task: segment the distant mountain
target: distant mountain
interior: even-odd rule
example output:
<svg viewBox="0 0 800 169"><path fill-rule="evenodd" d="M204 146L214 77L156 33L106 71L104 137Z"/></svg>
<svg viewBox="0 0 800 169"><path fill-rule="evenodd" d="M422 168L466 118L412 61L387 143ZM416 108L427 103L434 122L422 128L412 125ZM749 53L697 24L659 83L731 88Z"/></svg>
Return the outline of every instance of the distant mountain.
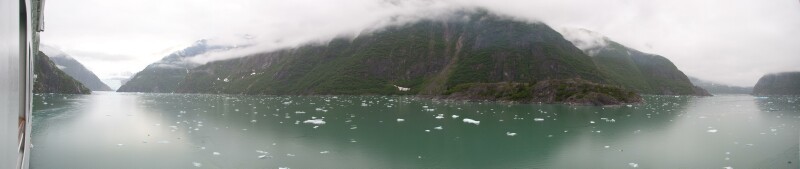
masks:
<svg viewBox="0 0 800 169"><path fill-rule="evenodd" d="M75 79L79 81L92 91L114 91L104 83L91 71L86 68L79 62L64 52L56 48L45 45L40 45L40 50L44 53L49 56L52 61L57 65L57 67Z"/></svg>
<svg viewBox="0 0 800 169"><path fill-rule="evenodd" d="M751 94L753 90L753 87L745 87L733 86L717 83L712 82L703 80L693 77L690 76L689 78L692 83L700 87L709 91L710 93L715 94Z"/></svg>
<svg viewBox="0 0 800 169"><path fill-rule="evenodd" d="M163 93L169 93L174 92L178 85L184 78L190 69L198 66L198 64L184 60L187 58L194 57L210 51L230 48L223 46L218 46L210 45L207 40L199 40L187 48L177 51L165 57L159 61L149 65L143 70L137 73L128 80L123 82L122 86L116 92L140 92Z"/></svg>
<svg viewBox="0 0 800 169"><path fill-rule="evenodd" d="M444 19L423 20L405 25L389 27L376 32L362 34L353 38L347 37L334 39L326 44L310 44L294 48L262 53L240 58L212 62L192 69L178 87L177 92L193 93L278 94L402 94L439 95L458 84L508 82L531 83L552 79L564 79L579 78L598 83L606 82L591 58L562 37L559 33L542 23L530 23L492 14L484 10L457 12Z"/></svg>
<svg viewBox="0 0 800 169"><path fill-rule="evenodd" d="M666 95L711 95L702 88L693 85L687 76L674 65L671 61L664 57L657 55L645 53L622 45L607 38L597 33L582 29L572 29L563 31L565 37L591 57L591 58L598 67L602 75L608 78L611 84L616 84L645 94Z"/></svg>
<svg viewBox="0 0 800 169"><path fill-rule="evenodd" d="M80 82L74 79L57 67L57 65L52 62L48 56L42 52L38 52L35 56L34 71L34 76L33 93L52 93L75 94L88 94L92 92Z"/></svg>
<svg viewBox="0 0 800 169"><path fill-rule="evenodd" d="M756 95L800 95L800 72L785 72L781 73L777 73L765 75L760 78L756 84L753 89L753 94Z"/></svg>

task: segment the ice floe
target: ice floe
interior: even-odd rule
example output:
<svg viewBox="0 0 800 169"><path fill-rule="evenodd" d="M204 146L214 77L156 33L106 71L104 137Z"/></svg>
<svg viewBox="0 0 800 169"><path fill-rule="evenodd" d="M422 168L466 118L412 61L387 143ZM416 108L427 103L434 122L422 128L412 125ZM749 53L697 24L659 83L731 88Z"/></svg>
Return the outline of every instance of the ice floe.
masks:
<svg viewBox="0 0 800 169"><path fill-rule="evenodd" d="M633 168L637 168L639 165L640 164L634 163L628 163L629 166Z"/></svg>
<svg viewBox="0 0 800 169"><path fill-rule="evenodd" d="M475 120L467 118L465 118L464 117L463 122L472 124L479 125L480 123L480 121Z"/></svg>
<svg viewBox="0 0 800 169"><path fill-rule="evenodd" d="M310 120L306 120L302 123L307 123L311 124L320 125L326 124L326 122L322 119L312 119Z"/></svg>

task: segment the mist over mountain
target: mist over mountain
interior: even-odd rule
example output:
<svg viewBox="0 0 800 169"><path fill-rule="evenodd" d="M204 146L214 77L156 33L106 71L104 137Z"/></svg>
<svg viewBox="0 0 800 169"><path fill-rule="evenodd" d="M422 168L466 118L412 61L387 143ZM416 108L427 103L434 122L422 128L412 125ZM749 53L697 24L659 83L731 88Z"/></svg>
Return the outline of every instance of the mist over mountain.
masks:
<svg viewBox="0 0 800 169"><path fill-rule="evenodd" d="M190 46L184 49L174 52L160 60L147 66L145 69L135 74L128 80L122 81L123 83L117 91L120 92L141 92L164 93L172 93L177 87L179 82L186 76L190 69L200 65L194 62L188 61L187 58L198 56L205 53L218 50L228 49L232 47L210 44L208 40L204 39L195 42Z"/></svg>
<svg viewBox="0 0 800 169"><path fill-rule="evenodd" d="M718 83L708 81L693 77L690 76L689 78L692 82L692 83L709 91L710 93L715 94L751 94L753 90L753 87L746 87L734 86Z"/></svg>
<svg viewBox="0 0 800 169"><path fill-rule="evenodd" d="M709 93L702 88L694 86L687 76L681 71L668 59L662 56L641 52L635 49L630 48L609 39L598 33L583 29L568 29L563 31L565 37L591 57L604 77L609 78L609 83L620 85L625 87L645 94L668 95L709 95Z"/></svg>
<svg viewBox="0 0 800 169"><path fill-rule="evenodd" d="M93 72L89 70L82 64L66 53L56 48L50 46L44 45L40 45L41 51L47 55L56 65L60 69L66 73L73 78L79 81L92 91L113 91L110 87L100 80Z"/></svg>
<svg viewBox="0 0 800 169"><path fill-rule="evenodd" d="M759 79L753 90L753 95L800 95L800 72L783 72L770 74L765 75Z"/></svg>

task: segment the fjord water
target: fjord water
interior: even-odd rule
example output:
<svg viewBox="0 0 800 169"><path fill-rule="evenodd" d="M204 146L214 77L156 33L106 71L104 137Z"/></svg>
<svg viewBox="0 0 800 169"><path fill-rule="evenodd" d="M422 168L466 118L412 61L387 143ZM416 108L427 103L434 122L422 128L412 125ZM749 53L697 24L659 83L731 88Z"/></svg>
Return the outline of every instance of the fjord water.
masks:
<svg viewBox="0 0 800 169"><path fill-rule="evenodd" d="M746 95L725 95L710 97L645 96L646 104L612 107L467 102L434 100L400 96L262 96L183 94L147 94L95 92L91 95L36 94L34 105L31 168L317 168L634 168L798 168L798 144L800 140L800 97L775 97L763 98ZM465 123L467 117L480 123Z"/></svg>

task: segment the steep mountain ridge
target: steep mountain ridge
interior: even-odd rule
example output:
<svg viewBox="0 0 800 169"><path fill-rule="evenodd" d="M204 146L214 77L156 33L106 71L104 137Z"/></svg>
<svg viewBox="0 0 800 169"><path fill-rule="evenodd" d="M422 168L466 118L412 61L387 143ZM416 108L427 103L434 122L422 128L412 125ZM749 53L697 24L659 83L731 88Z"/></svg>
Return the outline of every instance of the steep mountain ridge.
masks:
<svg viewBox="0 0 800 169"><path fill-rule="evenodd" d="M141 71L137 73L124 83L116 92L138 92L161 93L169 93L174 92L178 85L188 73L189 69L199 66L199 64L185 60L185 59L197 56L205 53L211 51L219 50L228 48L228 47L210 44L206 38L195 42L188 47L172 53L161 60L151 64Z"/></svg>
<svg viewBox="0 0 800 169"><path fill-rule="evenodd" d="M611 84L617 84L644 94L667 95L711 95L702 88L693 85L687 76L681 71L668 59L662 56L642 52L625 46L611 40L599 34L583 29L575 30L564 30L565 37L571 41L589 55L600 70L602 75L609 79Z"/></svg>
<svg viewBox="0 0 800 169"><path fill-rule="evenodd" d="M52 62L48 56L42 52L38 52L35 56L34 71L34 76L33 93L51 93L74 94L88 94L92 92L80 82L76 80L58 68L56 64Z"/></svg>
<svg viewBox="0 0 800 169"><path fill-rule="evenodd" d="M73 78L79 81L92 91L113 91L109 86L104 83L97 77L95 73L89 70L76 60L69 55L62 51L53 47L45 45L40 45L40 50L48 56L49 56L50 60L56 64L58 68Z"/></svg>
<svg viewBox="0 0 800 169"><path fill-rule="evenodd" d="M311 44L295 48L257 54L241 58L212 62L192 69L176 90L179 92L190 93L278 94L408 94L437 95L458 84L469 83L517 82L530 83L550 79L580 78L601 83L606 82L590 58L555 31L543 23L528 23L478 10L472 13L464 13L440 20L429 19L406 25L390 27L383 30L351 38L337 38L326 44ZM407 91L398 90L397 86L411 89Z"/></svg>
<svg viewBox="0 0 800 169"><path fill-rule="evenodd" d="M784 72L780 73L767 74L761 77L756 84L753 89L753 95L800 95L800 72Z"/></svg>

